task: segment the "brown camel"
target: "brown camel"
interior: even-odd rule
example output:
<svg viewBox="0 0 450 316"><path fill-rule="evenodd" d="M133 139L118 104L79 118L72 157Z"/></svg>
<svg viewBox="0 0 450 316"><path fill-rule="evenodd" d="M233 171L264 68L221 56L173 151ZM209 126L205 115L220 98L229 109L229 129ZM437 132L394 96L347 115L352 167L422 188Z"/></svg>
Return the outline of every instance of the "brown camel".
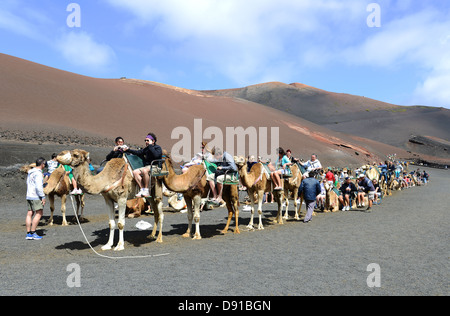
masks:
<svg viewBox="0 0 450 316"><path fill-rule="evenodd" d="M301 206L303 202L303 194L301 195L301 199L300 203L297 202L298 198L298 190L301 184L302 180L302 173L298 165L295 164L290 167L292 177L284 180L284 200L286 204L286 209L285 214L283 218L288 220L289 216L288 214L289 204L289 200L290 192L294 193L293 194L294 206L295 213L294 220L300 220L299 216L301 211Z"/></svg>
<svg viewBox="0 0 450 316"><path fill-rule="evenodd" d="M264 228L262 222L262 206L263 196L265 192L272 192L272 182L266 177L266 172L262 163L257 163L253 165L249 173L247 171L247 159L241 156L239 157L233 157L238 168L241 182L247 189L251 204L251 218L247 228L254 231L254 208L255 200L258 199L258 213L259 219L258 230L263 230ZM273 191L274 197L278 205L278 213L275 221L280 224L283 224L282 214L281 213L282 209L281 204L283 191Z"/></svg>
<svg viewBox="0 0 450 316"><path fill-rule="evenodd" d="M169 174L163 177L163 181L166 187L171 191L178 193L183 193L188 211L188 228L183 237L191 237L191 228L194 220L196 226L193 238L195 240L201 239L200 228L200 210L202 199L208 197L209 185L206 179L206 169L203 164L189 167L187 171L181 175L177 175L174 170L172 161L169 155L165 154L165 164L163 164L163 170L167 170ZM239 212L238 205L238 191L236 185L225 185L223 189L223 198L226 203L228 211L228 218L226 226L221 232L223 234L227 233L233 215L235 216L236 228L234 233L239 234L238 221Z"/></svg>
<svg viewBox="0 0 450 316"><path fill-rule="evenodd" d="M101 248L103 250L111 250L114 240L114 233L116 226L114 204L116 202L119 208L119 217L117 225L119 229L119 242L113 251L119 251L124 249L124 243L123 232L125 225L125 216L126 204L128 199L134 199L137 187L137 183L135 181L130 168L125 159L113 159L108 162L102 172L94 176L90 173L89 166L89 153L83 150L76 149L71 151L63 151L57 157L58 162L72 167L74 176L79 185L85 193L92 194L101 194L104 198L109 211L109 222L110 230L109 239L106 245ZM151 236L155 238L157 226L159 226L159 234L156 240L158 242L162 242L162 229L164 216L162 210L162 182L152 179L152 198L149 199L155 214L155 224Z"/></svg>
<svg viewBox="0 0 450 316"><path fill-rule="evenodd" d="M67 196L73 189L72 184L63 167L61 166L54 170L54 171L48 179L47 184L44 189L44 194L48 195L48 199L50 204L51 215L46 225L53 226L54 222L53 220L55 207L55 196L59 196L61 199L61 211L63 219L62 222L62 226L68 226L68 223L66 219L66 206ZM84 195L74 195L77 206L77 214L81 219L83 216L84 208L85 204L84 199ZM34 163L21 167L20 170L21 172L26 173L37 165ZM80 215L80 207L81 208L81 217Z"/></svg>
<svg viewBox="0 0 450 316"><path fill-rule="evenodd" d="M69 179L63 166L59 166L50 176L47 182L47 186L44 188L44 192L48 197L50 204L51 215L48 221L48 225L53 226L53 218L55 207L55 196L59 196L61 199L61 210L63 218L62 226L67 226L68 224L66 218L66 203L67 197L73 188L72 183ZM77 215L82 219L85 204L84 199L84 194L82 195L74 195L77 207ZM81 209L81 217L80 214L80 207Z"/></svg>

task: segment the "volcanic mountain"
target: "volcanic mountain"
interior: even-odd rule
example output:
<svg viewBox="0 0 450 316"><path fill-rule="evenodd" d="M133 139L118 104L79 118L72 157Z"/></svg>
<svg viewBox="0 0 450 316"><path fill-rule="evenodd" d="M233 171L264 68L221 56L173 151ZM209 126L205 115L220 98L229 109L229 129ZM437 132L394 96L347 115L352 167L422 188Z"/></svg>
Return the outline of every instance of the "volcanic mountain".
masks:
<svg viewBox="0 0 450 316"><path fill-rule="evenodd" d="M0 141L4 140L9 131L19 131L24 134L23 141L27 140L26 134L40 135L57 134L67 138L67 149L79 147L74 140L83 135L110 139L112 148L114 137L123 136L128 144L142 145L147 132L154 132L158 137L158 144L169 151L173 151L181 141L189 141L192 148L182 153L192 155L199 151L201 140L223 143L226 150L231 146L231 139L235 139L235 149L237 143L245 138L248 149L250 140L256 141L249 136L241 136L240 140L235 138L232 132L241 127L241 131L257 130L257 141L261 148L261 143L275 143L279 138L279 145L285 149L292 149L294 156L306 159L316 152L324 165L339 166L353 166L384 159L387 154L395 153L402 158L418 158L403 150L379 142L334 131L292 114L257 103L239 99L212 95L153 82L134 79L101 79L83 76L49 67L0 53L0 104L2 111L0 119ZM278 128L279 136L271 133L271 127ZM44 144L49 138L41 139Z"/></svg>
<svg viewBox="0 0 450 316"><path fill-rule="evenodd" d="M262 104L292 114L337 132L342 132L370 139L408 150L450 159L450 152L444 143L450 141L450 109L422 106L401 106L387 103L360 96L326 91L298 83L287 84L276 82L271 82L237 89L202 91L208 94L218 96L223 96L242 99ZM419 143L413 140L418 136L423 140Z"/></svg>

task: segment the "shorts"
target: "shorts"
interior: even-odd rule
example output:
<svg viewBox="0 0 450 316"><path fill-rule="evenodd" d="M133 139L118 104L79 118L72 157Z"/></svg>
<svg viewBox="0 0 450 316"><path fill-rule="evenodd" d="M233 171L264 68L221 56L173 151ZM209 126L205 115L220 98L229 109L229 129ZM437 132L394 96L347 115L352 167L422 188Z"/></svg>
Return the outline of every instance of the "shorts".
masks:
<svg viewBox="0 0 450 316"><path fill-rule="evenodd" d="M136 169L137 170L143 172L148 172L150 175L150 167L151 169L151 175L161 173L161 168L160 168L157 166L151 166L150 165Z"/></svg>
<svg viewBox="0 0 450 316"><path fill-rule="evenodd" d="M375 200L375 197L376 191L369 191L368 194L368 199L371 200Z"/></svg>
<svg viewBox="0 0 450 316"><path fill-rule="evenodd" d="M32 211L35 212L39 210L43 210L44 207L41 200L27 200L28 207L28 211Z"/></svg>
<svg viewBox="0 0 450 316"><path fill-rule="evenodd" d="M234 179L234 175L232 174L227 175L225 180L225 175L220 175L215 178L215 174L213 173L211 173L207 175L207 181L214 181L220 184L222 184L226 181L231 181Z"/></svg>

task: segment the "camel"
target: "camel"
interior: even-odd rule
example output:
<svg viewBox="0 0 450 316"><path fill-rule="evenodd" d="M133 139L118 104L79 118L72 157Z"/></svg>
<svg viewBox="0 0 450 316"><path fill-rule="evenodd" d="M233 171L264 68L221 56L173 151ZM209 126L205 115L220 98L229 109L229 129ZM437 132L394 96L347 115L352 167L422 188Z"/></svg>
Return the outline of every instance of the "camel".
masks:
<svg viewBox="0 0 450 316"><path fill-rule="evenodd" d="M44 194L48 196L48 198L50 205L51 215L46 225L53 226L54 222L53 220L55 207L55 196L59 196L61 199L61 211L63 219L62 222L62 226L69 226L66 217L66 206L67 196L73 189L72 184L65 172L64 168L61 166L54 170L54 171L48 179L47 184L44 189ZM84 200L84 195L74 195L77 206L77 214L81 219L83 216L85 203ZM37 165L34 163L21 167L20 170L21 172L26 173ZM81 217L80 214L80 207L81 209Z"/></svg>
<svg viewBox="0 0 450 316"><path fill-rule="evenodd" d="M109 211L109 220L110 232L107 244L101 247L102 250L109 250L113 247L115 227L119 227L119 241L113 251L119 251L124 250L124 238L125 216L126 204L128 199L134 199L137 191L137 185L132 174L131 169L125 159L121 158L113 159L108 162L102 172L94 176L91 173L89 169L89 152L82 150L77 149L70 151L63 151L57 157L58 162L72 167L74 176L79 185L85 193L92 194L101 194L104 198ZM152 207L155 212L155 224L151 237L155 238L157 226L159 226L159 233L156 241L162 243L162 229L164 216L162 210L162 183L158 180L152 178L152 198L149 198ZM116 226L115 216L114 202L118 203L119 213L119 218Z"/></svg>
<svg viewBox="0 0 450 316"><path fill-rule="evenodd" d="M285 214L283 218L288 219L289 218L288 214L289 204L289 192L293 192L294 206L295 213L294 220L300 220L299 216L301 211L301 206L303 202L303 193L300 198L301 200L298 206L298 198L298 190L301 184L302 180L302 173L298 165L294 163L290 168L292 174L292 178L286 179L284 181L284 198L286 205L286 209Z"/></svg>
<svg viewBox="0 0 450 316"><path fill-rule="evenodd" d="M362 169L366 170L366 177L368 177L371 181L376 180L378 181L380 177L381 173L379 169L378 168L374 166L366 165L367 166L363 166Z"/></svg>
<svg viewBox="0 0 450 316"><path fill-rule="evenodd" d="M47 185L44 189L44 193L48 196L50 204L51 215L48 221L48 225L53 226L53 218L55 207L55 196L59 196L61 199L61 212L63 217L62 226L68 226L66 218L66 203L67 197L73 188L71 182L66 174L64 167L60 166L54 170L47 181ZM77 207L77 216L82 218L85 204L84 199L84 194L82 195L74 195ZM81 207L81 216L79 216L80 212L79 212Z"/></svg>
<svg viewBox="0 0 450 316"><path fill-rule="evenodd" d="M335 212L339 211L339 206L340 204L339 199L339 195L335 192L334 187L334 186L328 183L325 183L324 186L325 186L326 194L326 199L324 211L326 213L330 212Z"/></svg>
<svg viewBox="0 0 450 316"><path fill-rule="evenodd" d="M195 225L195 232L193 236L194 240L201 240L200 227L200 209L202 202L202 198L208 197L209 185L206 179L206 167L202 164L189 167L187 171L181 175L177 175L174 170L172 160L167 153L164 159L163 170L168 171L168 175L162 178L165 186L171 191L178 193L183 193L188 211L188 227L186 233L182 236L188 239L191 235L191 229L194 219ZM238 191L236 185L224 185L223 190L223 198L226 203L228 211L228 218L226 227L220 232L225 235L228 231L232 216L234 215L236 224L234 234L239 234L238 221L239 212L238 205Z"/></svg>
<svg viewBox="0 0 450 316"><path fill-rule="evenodd" d="M258 230L263 230L264 228L262 222L262 206L263 196L265 192L272 192L272 188L271 182L266 175L264 167L261 162L253 165L249 174L247 171L247 159L241 156L239 157L234 157L235 163L236 163L241 180L242 185L246 186L251 205L251 218L247 228L254 231L254 209L255 199L258 199L258 213L259 219ZM278 206L278 212L275 222L283 225L282 210L282 205L281 207L283 191L274 191L273 193Z"/></svg>

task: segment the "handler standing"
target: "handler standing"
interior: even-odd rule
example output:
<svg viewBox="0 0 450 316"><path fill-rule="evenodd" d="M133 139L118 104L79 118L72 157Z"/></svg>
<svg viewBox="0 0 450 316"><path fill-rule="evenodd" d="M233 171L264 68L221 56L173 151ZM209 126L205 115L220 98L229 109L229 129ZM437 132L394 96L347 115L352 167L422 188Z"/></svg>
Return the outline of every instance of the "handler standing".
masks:
<svg viewBox="0 0 450 316"><path fill-rule="evenodd" d="M26 227L27 231L26 240L39 240L43 238L36 233L36 229L43 214L43 209L46 202L45 195L43 191L43 170L46 165L46 161L43 157L36 160L36 167L32 169L28 172L27 181L27 193L26 198L28 206L28 211L26 219Z"/></svg>
<svg viewBox="0 0 450 316"><path fill-rule="evenodd" d="M317 172L314 171L310 171L308 175L309 177L303 180L298 191L298 197L303 193L307 209L307 213L304 219L304 223L307 223L311 221L314 208L316 202L316 198L321 192L320 182L314 178Z"/></svg>

